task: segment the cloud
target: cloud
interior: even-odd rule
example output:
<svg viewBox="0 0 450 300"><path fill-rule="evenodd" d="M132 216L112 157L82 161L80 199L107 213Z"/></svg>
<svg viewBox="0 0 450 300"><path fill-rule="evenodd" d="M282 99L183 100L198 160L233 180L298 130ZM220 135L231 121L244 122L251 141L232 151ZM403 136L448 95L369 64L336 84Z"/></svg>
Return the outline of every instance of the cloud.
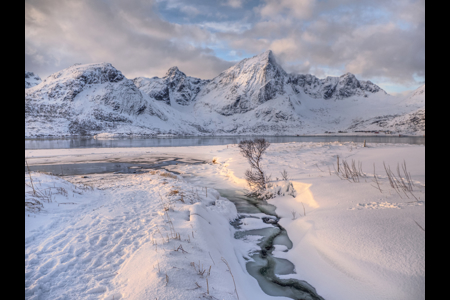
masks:
<svg viewBox="0 0 450 300"><path fill-rule="evenodd" d="M110 1L107 7L102 0L78 1L52 1L34 0L25 3L25 67L45 76L76 63L110 62L128 77L164 75L169 67L176 65L186 73L203 78L212 78L232 64L216 57L211 49L203 45L213 39L211 33L196 26L175 24L162 20L155 10L153 1L126 1Z"/></svg>
<svg viewBox="0 0 450 300"><path fill-rule="evenodd" d="M317 74L328 74L330 69L354 73L361 77L368 79L384 77L398 84L410 85L416 82L416 77L425 77L425 43L424 6L423 1L410 1L402 0L398 2L381 1L381 5L377 6L373 2L344 0L329 2L278 0L266 0L257 10L261 17L250 29L239 34L231 33L223 36L233 48L250 52L259 52L271 48L284 68L292 73L301 70L313 71Z"/></svg>
<svg viewBox="0 0 450 300"><path fill-rule="evenodd" d="M307 19L312 16L315 5L316 0L265 0L266 4L261 8L260 13L263 17L274 18L282 17L282 15L287 15L293 17L297 19Z"/></svg>
<svg viewBox="0 0 450 300"><path fill-rule="evenodd" d="M241 8L243 4L243 0L229 0L224 4L227 5L233 8Z"/></svg>
<svg viewBox="0 0 450 300"><path fill-rule="evenodd" d="M176 65L186 74L203 78L212 78L233 64L223 59L235 59L234 53L238 53L239 57L255 55L269 49L273 50L280 64L289 72L305 73L310 72L318 76L351 72L362 78L375 81L380 78L385 82L412 87L425 77L425 0L370 1L366 0L217 0L186 0L131 0L125 1L109 0L106 5L104 0L61 1L57 0L34 0L25 2L25 68L44 76L79 62L84 63L107 61L111 63L129 77L140 76L162 76L170 66Z"/></svg>

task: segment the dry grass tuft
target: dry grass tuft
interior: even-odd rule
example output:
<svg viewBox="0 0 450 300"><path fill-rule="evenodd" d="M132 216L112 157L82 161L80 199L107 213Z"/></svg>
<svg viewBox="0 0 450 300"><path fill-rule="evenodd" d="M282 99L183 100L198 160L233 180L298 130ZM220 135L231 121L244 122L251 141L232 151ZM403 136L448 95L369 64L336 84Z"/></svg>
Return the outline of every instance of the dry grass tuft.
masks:
<svg viewBox="0 0 450 300"><path fill-rule="evenodd" d="M221 259L226 265L230 274L232 277L235 289L236 295L238 299L239 300L239 298L236 286L234 277L231 271L231 269L226 259L222 257Z"/></svg>
<svg viewBox="0 0 450 300"><path fill-rule="evenodd" d="M405 160L402 165L403 175L399 164L397 164L397 173L398 177L391 171L390 166L386 166L384 162L383 163L390 185L397 193L401 198L403 198L400 193L403 192L404 195L409 199L408 193L415 198L416 201L419 201L413 193L414 185L411 176L412 175L408 172Z"/></svg>
<svg viewBox="0 0 450 300"><path fill-rule="evenodd" d="M160 173L159 176L167 178L175 179L179 178L175 175L167 172L163 173Z"/></svg>
<svg viewBox="0 0 450 300"><path fill-rule="evenodd" d="M179 194L179 190L171 190L168 195L169 196L174 196Z"/></svg>
<svg viewBox="0 0 450 300"><path fill-rule="evenodd" d="M203 276L207 270L203 268L203 265L200 265L200 260L197 266L196 266L195 262L191 262L190 264L194 269L197 273L199 275L203 277Z"/></svg>

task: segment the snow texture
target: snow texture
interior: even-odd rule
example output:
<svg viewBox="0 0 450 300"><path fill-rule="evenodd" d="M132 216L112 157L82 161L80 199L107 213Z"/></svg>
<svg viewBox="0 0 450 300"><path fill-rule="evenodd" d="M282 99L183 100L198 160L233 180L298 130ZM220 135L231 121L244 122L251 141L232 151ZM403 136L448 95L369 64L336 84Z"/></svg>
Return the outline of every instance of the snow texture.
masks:
<svg viewBox="0 0 450 300"><path fill-rule="evenodd" d="M25 212L25 299L168 299L236 299L233 282L221 256L229 262L237 287L240 299L275 299L264 294L254 278L249 275L245 267L260 238L234 239L235 232L228 222L236 216L236 209L213 189L246 191L245 170L250 167L236 145L218 146L155 148L116 148L29 150L25 151L29 164L67 164L85 161L143 161L160 156L203 159L212 163L195 165L173 165L167 169L178 172L181 176L167 175L162 170L151 174L108 174L90 175L86 178L66 176L62 178L32 173L37 189L62 187L69 193L54 195L52 203L45 203L41 212ZM286 229L294 247L289 250L278 245L272 255L281 259L287 259L295 265L295 274L276 275L281 278L294 278L308 281L324 299L349 300L425 300L425 147L421 145L383 144L334 143L296 143L272 144L262 158L264 169L272 178L273 186L279 186L280 195L268 202L275 205L280 225ZM411 194L398 194L390 185L382 163L394 169L405 160L414 186ZM364 175L358 183L340 179L334 170L337 154L341 160L361 162ZM163 207L170 199L172 207L167 211L177 233L181 233L181 240L170 238L172 232ZM257 229L258 219L246 218L243 225L245 230ZM207 270L212 265L210 276L201 276L191 265L191 261ZM283 170L287 170L289 183L278 178ZM209 281L210 297L206 294L206 277ZM92 190L82 191L84 185L96 187ZM381 192L374 181L375 173L380 184ZM26 198L31 188L26 185ZM185 203L179 200L183 192ZM180 245L187 253L177 250ZM170 279L166 286L166 273Z"/></svg>

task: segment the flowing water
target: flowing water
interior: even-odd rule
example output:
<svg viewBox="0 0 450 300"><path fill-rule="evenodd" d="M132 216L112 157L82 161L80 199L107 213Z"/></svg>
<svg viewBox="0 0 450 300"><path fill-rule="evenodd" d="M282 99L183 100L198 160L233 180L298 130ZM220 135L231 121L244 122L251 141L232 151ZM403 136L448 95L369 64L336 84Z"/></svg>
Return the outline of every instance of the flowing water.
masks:
<svg viewBox="0 0 450 300"><path fill-rule="evenodd" d="M235 238L240 239L250 236L256 236L261 237L258 243L260 250L250 254L253 261L247 262L246 266L247 272L257 280L262 290L267 294L273 296L283 296L293 299L316 300L323 299L311 285L305 281L294 279L281 279L278 275L286 275L295 274L295 267L289 260L274 257L272 254L276 246L281 246L286 252L292 249L293 245L286 231L282 226L278 224L279 218L276 214L276 207L272 205L244 196L242 192L231 190L222 190L218 189L222 197L227 198L235 204L240 215L238 219L231 223L236 228ZM246 230L242 230L241 226L246 218L256 218L261 220L261 229ZM273 227L265 227L270 223ZM261 213L266 215L261 217Z"/></svg>

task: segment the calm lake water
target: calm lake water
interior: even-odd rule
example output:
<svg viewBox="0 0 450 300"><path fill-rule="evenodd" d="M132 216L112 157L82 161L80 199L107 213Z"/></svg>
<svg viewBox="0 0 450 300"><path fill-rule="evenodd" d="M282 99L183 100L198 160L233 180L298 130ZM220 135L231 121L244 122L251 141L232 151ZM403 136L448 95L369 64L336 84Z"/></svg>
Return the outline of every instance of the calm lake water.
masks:
<svg viewBox="0 0 450 300"><path fill-rule="evenodd" d="M393 143L416 144L425 145L425 137L409 137L387 136L234 136L230 137L222 136L220 137L185 137L163 138L129 138L107 139L81 138L53 139L25 139L25 150L34 149L57 149L80 148L90 148L143 147L172 147L195 146L204 146L219 145L236 144L245 139L251 139L259 137L264 138L271 143L304 142L352 142L363 143L365 139L369 143Z"/></svg>

